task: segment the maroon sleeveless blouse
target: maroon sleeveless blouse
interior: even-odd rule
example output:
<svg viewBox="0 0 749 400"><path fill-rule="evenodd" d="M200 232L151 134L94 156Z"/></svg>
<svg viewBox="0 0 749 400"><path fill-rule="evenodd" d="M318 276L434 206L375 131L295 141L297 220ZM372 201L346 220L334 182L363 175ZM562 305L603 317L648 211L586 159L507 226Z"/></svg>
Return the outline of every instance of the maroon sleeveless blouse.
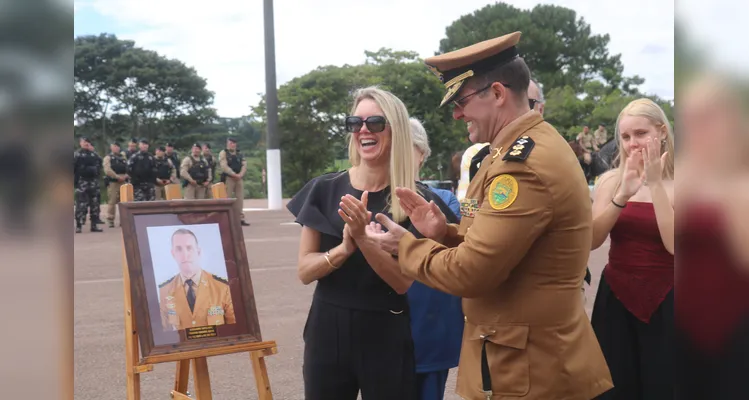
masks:
<svg viewBox="0 0 749 400"><path fill-rule="evenodd" d="M641 202L628 202L610 233L609 261L603 273L613 293L636 318L647 323L653 314L674 286L674 256L668 252L663 244L658 227L653 204Z"/></svg>

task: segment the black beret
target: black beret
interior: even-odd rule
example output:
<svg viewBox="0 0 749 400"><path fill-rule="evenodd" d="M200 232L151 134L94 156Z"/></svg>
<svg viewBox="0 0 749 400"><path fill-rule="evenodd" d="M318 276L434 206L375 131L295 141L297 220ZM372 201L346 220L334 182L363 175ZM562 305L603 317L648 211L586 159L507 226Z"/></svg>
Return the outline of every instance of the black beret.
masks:
<svg viewBox="0 0 749 400"><path fill-rule="evenodd" d="M167 151L166 150L164 146L163 146L161 146L156 149L163 152Z"/></svg>
<svg viewBox="0 0 749 400"><path fill-rule="evenodd" d="M131 138L130 143L132 143L137 144L138 142L139 141L135 138Z"/></svg>
<svg viewBox="0 0 749 400"><path fill-rule="evenodd" d="M232 142L235 143L238 141L233 137L228 137L227 140Z"/></svg>
<svg viewBox="0 0 749 400"><path fill-rule="evenodd" d="M140 139L139 143L147 144L148 145L150 144L148 140L146 139Z"/></svg>
<svg viewBox="0 0 749 400"><path fill-rule="evenodd" d="M91 144L91 143L90 139L86 136L82 136L81 135L80 140L85 142Z"/></svg>
<svg viewBox="0 0 749 400"><path fill-rule="evenodd" d="M166 147L174 147L174 146L173 142L168 142L164 145L166 145Z"/></svg>

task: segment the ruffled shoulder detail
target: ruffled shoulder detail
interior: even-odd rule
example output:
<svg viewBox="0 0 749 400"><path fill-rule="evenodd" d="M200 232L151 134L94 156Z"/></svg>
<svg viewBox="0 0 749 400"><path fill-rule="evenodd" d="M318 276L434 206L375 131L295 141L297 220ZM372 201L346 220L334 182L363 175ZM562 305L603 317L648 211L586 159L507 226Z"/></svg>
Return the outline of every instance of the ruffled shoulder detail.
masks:
<svg viewBox="0 0 749 400"><path fill-rule="evenodd" d="M307 226L323 233L336 237L342 237L342 232L335 228L331 221L332 216L326 215L326 210L331 203L333 193L338 192L333 188L345 183L344 178L348 171L340 171L338 172L325 174L312 179L301 189L297 192L287 205L287 209L296 217L295 222L303 226ZM340 218L336 213L335 218Z"/></svg>

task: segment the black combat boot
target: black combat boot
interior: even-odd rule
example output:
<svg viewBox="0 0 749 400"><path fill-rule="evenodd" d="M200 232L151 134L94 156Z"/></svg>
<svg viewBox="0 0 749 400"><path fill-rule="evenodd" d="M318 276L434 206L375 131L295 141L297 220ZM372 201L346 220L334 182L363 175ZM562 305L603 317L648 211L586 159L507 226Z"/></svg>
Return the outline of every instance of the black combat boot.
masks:
<svg viewBox="0 0 749 400"><path fill-rule="evenodd" d="M97 227L95 222L92 221L91 224L91 232L103 232L103 230Z"/></svg>
<svg viewBox="0 0 749 400"><path fill-rule="evenodd" d="M114 221L108 221L108 227L110 228L114 228L115 226Z"/></svg>
<svg viewBox="0 0 749 400"><path fill-rule="evenodd" d="M75 233L81 233L82 231L82 226L78 224L77 223Z"/></svg>

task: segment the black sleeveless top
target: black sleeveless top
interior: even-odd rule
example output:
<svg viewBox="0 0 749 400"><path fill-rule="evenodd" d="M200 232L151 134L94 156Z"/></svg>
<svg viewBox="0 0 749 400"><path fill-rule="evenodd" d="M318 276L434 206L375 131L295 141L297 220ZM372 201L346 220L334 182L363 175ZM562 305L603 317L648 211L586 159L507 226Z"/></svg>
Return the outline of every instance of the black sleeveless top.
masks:
<svg viewBox="0 0 749 400"><path fill-rule="evenodd" d="M361 251L357 250L337 269L318 281L314 295L316 299L342 307L354 309L374 311L399 311L408 309L407 296L396 293L369 265ZM324 174L311 180L292 198L287 207L296 218L296 222L320 232L321 238L319 252L325 252L339 245L342 241L345 223L338 214L339 205L341 197L349 193L360 200L363 191L352 188L348 171ZM372 212L372 219L378 212L393 218L388 211L389 207L390 186L380 191L368 193L368 210ZM433 200L447 217L449 223L456 223L457 219L446 204L424 184L417 182L417 191L428 201ZM411 232L418 238L424 238L407 219L400 224Z"/></svg>

